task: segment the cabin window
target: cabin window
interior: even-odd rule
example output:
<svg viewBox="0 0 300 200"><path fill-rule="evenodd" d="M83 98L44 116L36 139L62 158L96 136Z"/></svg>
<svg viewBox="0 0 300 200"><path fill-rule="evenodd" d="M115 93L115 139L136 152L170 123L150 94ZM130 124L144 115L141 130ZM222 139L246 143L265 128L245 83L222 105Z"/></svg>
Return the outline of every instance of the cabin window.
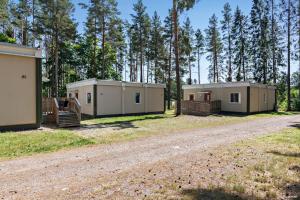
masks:
<svg viewBox="0 0 300 200"><path fill-rule="evenodd" d="M138 93L135 93L135 102L136 104L140 104L141 102L141 96L140 92L136 92Z"/></svg>
<svg viewBox="0 0 300 200"><path fill-rule="evenodd" d="M72 98L72 93L69 93L69 98Z"/></svg>
<svg viewBox="0 0 300 200"><path fill-rule="evenodd" d="M91 93L87 93L87 104L91 104L92 98Z"/></svg>
<svg viewBox="0 0 300 200"><path fill-rule="evenodd" d="M230 96L230 103L240 103L240 93L231 93Z"/></svg>
<svg viewBox="0 0 300 200"><path fill-rule="evenodd" d="M190 94L189 97L189 101L194 101L194 94Z"/></svg>
<svg viewBox="0 0 300 200"><path fill-rule="evenodd" d="M264 101L265 105L267 102L267 97L265 93L264 94Z"/></svg>

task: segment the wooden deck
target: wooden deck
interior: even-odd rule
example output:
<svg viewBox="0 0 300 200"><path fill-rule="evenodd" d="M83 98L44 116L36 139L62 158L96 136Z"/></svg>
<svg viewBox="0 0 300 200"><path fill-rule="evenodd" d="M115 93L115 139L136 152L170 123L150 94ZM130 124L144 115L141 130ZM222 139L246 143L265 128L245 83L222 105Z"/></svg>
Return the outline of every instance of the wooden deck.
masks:
<svg viewBox="0 0 300 200"><path fill-rule="evenodd" d="M202 102L203 101L182 101L182 112L183 114L192 115L206 115L220 113L221 111L221 101Z"/></svg>
<svg viewBox="0 0 300 200"><path fill-rule="evenodd" d="M81 106L79 102L76 98L43 98L42 106L43 116L43 123L46 124L52 123L57 125L59 127L71 127L80 126L81 116ZM65 102L69 102L67 104L67 106Z"/></svg>

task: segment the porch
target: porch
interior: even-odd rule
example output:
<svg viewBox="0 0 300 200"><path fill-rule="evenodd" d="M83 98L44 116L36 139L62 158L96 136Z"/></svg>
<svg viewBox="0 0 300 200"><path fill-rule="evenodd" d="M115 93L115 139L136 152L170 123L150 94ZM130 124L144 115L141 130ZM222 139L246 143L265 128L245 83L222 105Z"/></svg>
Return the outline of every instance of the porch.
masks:
<svg viewBox="0 0 300 200"><path fill-rule="evenodd" d="M42 103L42 107L43 123L46 124L56 124L59 128L66 127L75 127L80 126L81 116L81 106L77 98L43 98Z"/></svg>
<svg viewBox="0 0 300 200"><path fill-rule="evenodd" d="M184 100L186 101L182 101L182 113L188 115L203 115L216 114L221 112L221 102L220 100L214 101L196 101Z"/></svg>

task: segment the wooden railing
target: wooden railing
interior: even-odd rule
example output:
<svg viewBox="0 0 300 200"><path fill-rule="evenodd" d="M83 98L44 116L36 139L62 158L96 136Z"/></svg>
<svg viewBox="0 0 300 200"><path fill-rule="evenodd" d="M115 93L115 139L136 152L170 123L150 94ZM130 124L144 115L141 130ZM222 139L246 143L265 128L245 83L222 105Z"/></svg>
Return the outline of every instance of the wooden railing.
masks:
<svg viewBox="0 0 300 200"><path fill-rule="evenodd" d="M206 115L215 113L219 113L221 110L221 101L202 102L203 101L182 101L182 112L183 114L194 115Z"/></svg>
<svg viewBox="0 0 300 200"><path fill-rule="evenodd" d="M69 107L70 111L76 113L79 120L80 122L81 120L81 106L77 98L70 98L68 99L69 103Z"/></svg>
<svg viewBox="0 0 300 200"><path fill-rule="evenodd" d="M67 111L76 113L78 120L81 121L81 106L77 98L43 98L42 104L42 108L43 116L45 117L46 121L46 123L50 122L58 124L60 123L59 114L60 112L64 112ZM60 103L60 102L68 101L68 106L66 107L61 106Z"/></svg>

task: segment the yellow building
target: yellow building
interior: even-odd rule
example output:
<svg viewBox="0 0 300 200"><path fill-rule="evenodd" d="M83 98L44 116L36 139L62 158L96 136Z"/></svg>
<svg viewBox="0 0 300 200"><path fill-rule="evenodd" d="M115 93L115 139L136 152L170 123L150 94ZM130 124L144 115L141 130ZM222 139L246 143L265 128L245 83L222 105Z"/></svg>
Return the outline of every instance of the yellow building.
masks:
<svg viewBox="0 0 300 200"><path fill-rule="evenodd" d="M67 85L67 93L69 98L76 97L79 101L81 105L81 110L82 114L95 117L125 115L135 114L154 113L162 113L165 111L164 98L164 94L165 84L154 84L136 83L116 81L104 80L90 79L73 83Z"/></svg>
<svg viewBox="0 0 300 200"><path fill-rule="evenodd" d="M42 87L41 79L41 51L37 49L5 43L0 43L0 131L13 130L20 130L31 129L40 127L41 119L41 85Z"/></svg>

